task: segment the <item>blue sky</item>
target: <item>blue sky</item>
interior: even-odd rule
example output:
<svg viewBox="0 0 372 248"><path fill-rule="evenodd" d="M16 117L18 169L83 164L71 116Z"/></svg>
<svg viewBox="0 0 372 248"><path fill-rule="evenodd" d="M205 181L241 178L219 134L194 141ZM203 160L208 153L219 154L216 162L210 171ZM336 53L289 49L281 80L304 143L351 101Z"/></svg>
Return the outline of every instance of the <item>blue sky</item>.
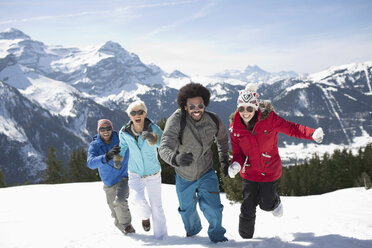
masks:
<svg viewBox="0 0 372 248"><path fill-rule="evenodd" d="M125 49L138 55L145 64L154 63L169 73L176 69L190 75L208 75L228 69L242 70L249 65L257 65L268 72L274 72L294 70L299 73L311 73L321 71L331 66L372 60L372 1L368 0L215 0L76 0L51 1L37 0L32 1L22 0L0 0L0 32L11 27L19 29L34 39L49 44L70 47L101 44L109 40L120 43Z"/></svg>

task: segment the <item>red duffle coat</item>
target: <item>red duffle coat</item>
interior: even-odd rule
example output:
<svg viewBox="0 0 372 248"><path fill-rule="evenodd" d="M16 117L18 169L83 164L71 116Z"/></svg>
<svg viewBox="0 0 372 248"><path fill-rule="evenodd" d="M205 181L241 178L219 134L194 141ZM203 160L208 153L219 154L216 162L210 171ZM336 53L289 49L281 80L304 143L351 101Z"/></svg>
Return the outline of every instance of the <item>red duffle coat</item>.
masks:
<svg viewBox="0 0 372 248"><path fill-rule="evenodd" d="M261 110L259 108L257 121L252 131L249 131L242 121L238 111L235 115L230 132L233 155L232 162L236 161L241 165L241 169L240 173L243 178L251 181L260 182L271 182L279 179L282 173L282 165L278 150L278 133L282 133L291 136L304 139L313 140L312 135L315 129L311 128L288 121L282 118L272 111L264 118L263 118Z"/></svg>

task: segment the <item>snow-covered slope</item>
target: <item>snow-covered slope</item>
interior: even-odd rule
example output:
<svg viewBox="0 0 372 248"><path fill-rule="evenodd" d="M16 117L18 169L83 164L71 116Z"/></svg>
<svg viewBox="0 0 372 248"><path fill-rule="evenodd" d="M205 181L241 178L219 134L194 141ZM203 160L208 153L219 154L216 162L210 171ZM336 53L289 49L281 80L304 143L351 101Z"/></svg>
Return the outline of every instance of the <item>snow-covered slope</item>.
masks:
<svg viewBox="0 0 372 248"><path fill-rule="evenodd" d="M228 242L216 244L210 242L207 234L208 224L200 211L203 229L196 237L186 238L181 218L177 210L178 203L175 186L163 184L162 190L163 204L167 222L169 237L161 241L153 239L152 232L145 232L141 226L141 220L134 207L131 208L134 227L137 233L124 236L114 225L105 198L101 182L52 185L35 185L4 188L0 188L1 209L0 214L0 247L13 248L23 247L34 248L78 248L85 247L94 248L111 247L151 247L163 248L178 247L227 247L270 248L276 247L289 248L362 248L372 247L372 190L366 190L362 188L351 188L320 195L301 197L282 197L284 209L284 214L282 218L276 218L270 213L257 209L256 231L253 240L243 240L238 233L239 204L231 204L222 193L221 199L224 206L223 215L223 225L227 230L226 235Z"/></svg>
<svg viewBox="0 0 372 248"><path fill-rule="evenodd" d="M270 84L275 82L279 80L291 78L304 77L299 75L296 72L290 71L289 72L283 71L276 73L272 73L265 71L255 64L254 66L248 66L243 70L242 71L238 70L226 70L223 72L215 74L214 76L226 79L234 79L239 80L243 82L250 83L248 82L260 83L258 84L265 83Z"/></svg>
<svg viewBox="0 0 372 248"><path fill-rule="evenodd" d="M372 95L372 84L371 75L372 61L368 61L363 63L355 63L339 66L333 66L326 70L316 73L309 75L308 79L313 81L340 87L354 89L369 95Z"/></svg>

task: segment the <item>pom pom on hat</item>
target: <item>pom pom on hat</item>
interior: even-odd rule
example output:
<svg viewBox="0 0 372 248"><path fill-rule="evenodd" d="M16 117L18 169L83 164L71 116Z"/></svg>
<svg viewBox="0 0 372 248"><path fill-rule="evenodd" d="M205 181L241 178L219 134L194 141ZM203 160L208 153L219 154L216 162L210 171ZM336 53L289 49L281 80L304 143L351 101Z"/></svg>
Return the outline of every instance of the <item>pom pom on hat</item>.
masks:
<svg viewBox="0 0 372 248"><path fill-rule="evenodd" d="M109 124L113 130L113 125L111 121L107 119L100 119L99 121L98 119L97 126L97 130L98 134L99 132L100 127L101 127L105 124Z"/></svg>
<svg viewBox="0 0 372 248"><path fill-rule="evenodd" d="M259 100L258 102L259 94L255 91L257 91L257 85L253 83L248 83L244 90L239 91L239 94L237 102L237 106L238 108L241 106L251 106L255 108L257 110L259 106Z"/></svg>
<svg viewBox="0 0 372 248"><path fill-rule="evenodd" d="M246 91L253 92L257 92L257 84L253 83L250 83L246 85L245 90Z"/></svg>

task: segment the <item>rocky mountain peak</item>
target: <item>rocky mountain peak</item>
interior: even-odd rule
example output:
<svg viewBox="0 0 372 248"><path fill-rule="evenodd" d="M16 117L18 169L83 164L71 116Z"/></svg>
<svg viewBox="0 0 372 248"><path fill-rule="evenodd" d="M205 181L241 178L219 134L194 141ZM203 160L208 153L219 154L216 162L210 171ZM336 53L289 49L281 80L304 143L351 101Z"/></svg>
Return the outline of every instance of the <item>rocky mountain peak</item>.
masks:
<svg viewBox="0 0 372 248"><path fill-rule="evenodd" d="M30 36L27 35L21 31L17 29L13 28L9 28L2 32L0 34L0 39L12 40L19 39L31 39Z"/></svg>
<svg viewBox="0 0 372 248"><path fill-rule="evenodd" d="M123 53L129 54L120 44L112 41L108 41L102 45L99 49L98 51L103 53L115 55L116 54L121 53L125 52Z"/></svg>
<svg viewBox="0 0 372 248"><path fill-rule="evenodd" d="M252 74L251 73L267 74L270 74L259 67L260 66L255 65L251 66L249 65L245 68L244 73Z"/></svg>
<svg viewBox="0 0 372 248"><path fill-rule="evenodd" d="M169 76L169 77L174 78L181 78L190 77L180 71L178 70L174 70Z"/></svg>

